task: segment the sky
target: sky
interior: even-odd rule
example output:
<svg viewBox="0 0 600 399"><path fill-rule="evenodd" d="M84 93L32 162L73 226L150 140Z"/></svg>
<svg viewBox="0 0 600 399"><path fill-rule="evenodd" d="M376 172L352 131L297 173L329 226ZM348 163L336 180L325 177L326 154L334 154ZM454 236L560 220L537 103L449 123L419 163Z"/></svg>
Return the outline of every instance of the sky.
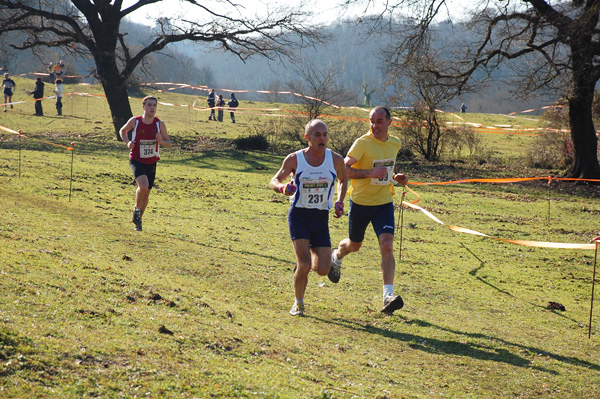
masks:
<svg viewBox="0 0 600 399"><path fill-rule="evenodd" d="M215 1L207 4L211 9L223 13L223 10L227 10L227 14L234 17L239 16L243 16L266 15L267 12L276 10L280 7L292 7L297 6L300 2L305 3L303 9L316 10L320 10L314 17L316 22L327 22L336 19L340 15L340 11L336 7L342 0L315 1L317 0L280 0L276 1L260 0L238 0L234 3L241 5L238 10L222 5ZM177 0L164 0L160 2L161 16L171 16L184 15L188 17L196 12L197 7L185 4L185 2ZM148 17L148 13L152 13L155 6L150 5L145 7L131 15L131 20L138 23L149 24L151 19ZM350 11L357 14L362 14L364 7L359 10L355 7ZM123 7L133 4L137 1L131 0L126 0Z"/></svg>
<svg viewBox="0 0 600 399"><path fill-rule="evenodd" d="M360 16L366 14L372 14L382 11L384 0L375 1L379 5L365 5L366 0L359 6L353 6L343 11L339 6L344 0L274 0L232 0L241 6L237 11L231 7L227 9L225 5L214 0L210 3L202 2L216 11L235 17L246 17L258 15L266 15L267 12L276 10L280 7L293 7L304 2L303 10L316 10L311 22L327 24L346 17ZM174 17L183 15L189 18L196 13L197 7L188 5L178 0L164 0L160 3L160 16ZM152 19L157 15L155 12L157 5L151 5L142 8L131 15L130 20L137 23L152 25ZM449 11L452 15L456 9L456 17L463 13L465 4L473 3L478 0L463 0L458 7L453 4L459 4L457 0L449 0ZM135 0L124 0L124 7L134 4Z"/></svg>

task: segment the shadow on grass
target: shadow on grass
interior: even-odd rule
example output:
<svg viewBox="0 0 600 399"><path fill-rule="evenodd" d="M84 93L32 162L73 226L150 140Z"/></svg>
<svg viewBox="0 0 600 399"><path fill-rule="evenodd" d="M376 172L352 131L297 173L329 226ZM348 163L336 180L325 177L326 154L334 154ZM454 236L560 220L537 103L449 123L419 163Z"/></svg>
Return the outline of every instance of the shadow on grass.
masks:
<svg viewBox="0 0 600 399"><path fill-rule="evenodd" d="M154 232L153 235L162 237L166 239L174 239L190 244L196 245L202 247L219 250L226 252L237 253L241 255L247 255L260 257L274 261L279 262L296 266L294 261L283 259L272 256L246 250L237 250L227 247L192 241L192 240L179 237L172 233L158 233Z"/></svg>
<svg viewBox="0 0 600 399"><path fill-rule="evenodd" d="M509 292L501 289L490 283L481 277L477 276L478 271L485 267L485 262L474 253L466 246L461 242L460 245L476 259L480 262L480 266L470 271L469 274L477 278L476 279L501 293L506 295L512 298L520 300L534 307L542 309L548 311L573 322L579 325L579 321L569 317L554 310L549 309L545 307L520 298L516 297Z"/></svg>
<svg viewBox="0 0 600 399"><path fill-rule="evenodd" d="M513 298L516 298L509 292L501 289L490 283L484 279L476 275L479 270L485 267L485 262L461 242L460 245L476 259L480 262L480 266L470 271L469 274L477 278L481 282L486 285L487 285L497 291Z"/></svg>
<svg viewBox="0 0 600 399"><path fill-rule="evenodd" d="M422 320L415 320L405 321L404 324L427 328L432 328L444 331L455 335L457 340L444 340L411 334L392 331L373 326L368 323L346 320L326 320L312 316L304 316L328 324L333 324L360 332L379 335L385 338L406 342L410 348L438 355L449 355L469 357L473 359L503 363L518 367L522 367L551 374L558 375L558 372L542 367L532 365L531 361L505 348L499 348L495 345L487 345L471 342L458 342L466 337L472 339L484 339L494 343L498 342L522 352L542 356L546 356L554 360L576 366L600 372L600 365L576 358L564 356L548 352L539 348L526 346L483 334L462 332L435 325Z"/></svg>
<svg viewBox="0 0 600 399"><path fill-rule="evenodd" d="M223 171L248 172L254 172L257 170L266 170L272 168L272 159L279 157L269 153L248 153L234 150L220 151L205 151L202 153L190 154L187 158L161 160L161 162L168 163L174 165L180 165L197 168L213 169Z"/></svg>
<svg viewBox="0 0 600 399"><path fill-rule="evenodd" d="M501 343L508 346L518 348L519 350L540 356L546 356L554 360L576 366L583 367L596 371L600 371L600 365L573 357L564 356L552 353L539 348L527 346L479 333L467 333L458 331L435 325L425 321L419 320L406 321L406 324L412 324L421 327L434 328L454 334L471 338L492 340L492 341ZM536 367L532 367L540 370L549 372L553 374L559 374L555 372ZM487 347L477 345L477 347L485 348ZM507 350L503 349L502 352L510 352ZM488 350L494 350L494 348L489 348ZM511 355L518 357L517 355ZM528 363L530 362L525 359Z"/></svg>

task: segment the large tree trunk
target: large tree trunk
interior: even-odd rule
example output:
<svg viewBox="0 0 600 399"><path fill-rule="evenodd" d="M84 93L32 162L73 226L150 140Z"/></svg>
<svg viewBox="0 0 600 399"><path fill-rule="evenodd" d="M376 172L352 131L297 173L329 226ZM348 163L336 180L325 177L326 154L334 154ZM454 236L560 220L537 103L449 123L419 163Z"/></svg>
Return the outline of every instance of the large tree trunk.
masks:
<svg viewBox="0 0 600 399"><path fill-rule="evenodd" d="M94 55L97 67L97 75L103 87L111 113L115 133L118 141L122 141L118 130L132 117L132 113L126 88L126 78L122 76L119 72L114 53L113 43L103 43L107 49L97 51Z"/></svg>
<svg viewBox="0 0 600 399"><path fill-rule="evenodd" d="M569 118L574 151L574 161L572 166L567 172L568 177L587 179L600 179L600 167L597 155L598 141L592 117L592 104L593 102L595 82L591 82L590 76L583 71L578 71L575 64L573 69L574 79L574 84L573 93L569 100Z"/></svg>
<svg viewBox="0 0 600 399"><path fill-rule="evenodd" d="M125 84L123 83L119 85L109 84L103 86L107 101L111 112L113 124L117 140L122 141L118 130L132 117L132 112Z"/></svg>

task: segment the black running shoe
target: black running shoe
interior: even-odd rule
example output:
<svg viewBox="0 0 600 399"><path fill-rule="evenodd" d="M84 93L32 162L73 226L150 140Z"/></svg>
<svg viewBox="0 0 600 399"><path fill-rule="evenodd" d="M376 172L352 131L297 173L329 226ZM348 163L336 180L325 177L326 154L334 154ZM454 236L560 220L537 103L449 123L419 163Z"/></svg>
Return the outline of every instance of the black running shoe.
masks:
<svg viewBox="0 0 600 399"><path fill-rule="evenodd" d="M337 263L334 259L334 255L337 250L337 249L333 251L332 252L332 262L330 270L328 273L328 277L330 281L334 283L338 283L341 277L341 267L342 261L338 259Z"/></svg>
<svg viewBox="0 0 600 399"><path fill-rule="evenodd" d="M135 227L134 229L137 231L142 231L142 227L141 210L136 208L135 208L133 212L132 223L134 223Z"/></svg>

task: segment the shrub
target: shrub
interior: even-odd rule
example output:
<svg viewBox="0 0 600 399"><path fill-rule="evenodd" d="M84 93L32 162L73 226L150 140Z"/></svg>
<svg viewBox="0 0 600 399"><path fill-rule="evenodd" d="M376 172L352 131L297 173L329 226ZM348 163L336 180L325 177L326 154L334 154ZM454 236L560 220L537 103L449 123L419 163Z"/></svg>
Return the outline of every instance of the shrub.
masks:
<svg viewBox="0 0 600 399"><path fill-rule="evenodd" d="M269 143L266 136L262 134L254 134L249 136L236 138L233 142L234 143L234 147L238 150L264 151L269 149Z"/></svg>
<svg viewBox="0 0 600 399"><path fill-rule="evenodd" d="M468 157L472 158L481 153L481 140L480 136L475 134L473 130L465 126L461 126L457 128L446 128L442 138L442 153L446 153L456 158L460 159L464 149L468 149Z"/></svg>
<svg viewBox="0 0 600 399"><path fill-rule="evenodd" d="M569 161L568 154L565 150L567 142L567 139L563 133L554 131L546 131L538 135L531 148L530 148L526 159L528 166L538 168L552 169L557 168L562 168L567 165Z"/></svg>

